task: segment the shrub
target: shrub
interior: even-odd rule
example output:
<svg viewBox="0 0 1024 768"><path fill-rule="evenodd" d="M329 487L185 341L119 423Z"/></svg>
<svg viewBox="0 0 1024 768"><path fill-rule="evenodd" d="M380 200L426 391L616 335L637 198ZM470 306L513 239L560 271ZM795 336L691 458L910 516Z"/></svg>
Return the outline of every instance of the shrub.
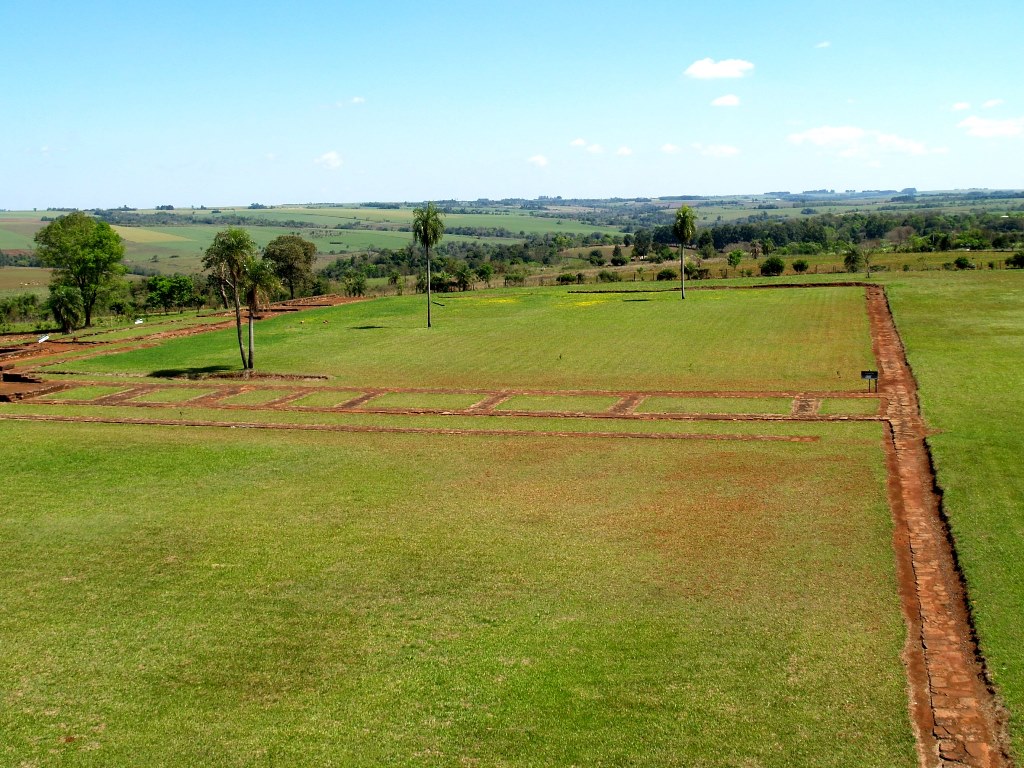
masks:
<svg viewBox="0 0 1024 768"><path fill-rule="evenodd" d="M761 276L777 276L782 274L785 269L785 264L782 259L776 256L769 256L760 266Z"/></svg>
<svg viewBox="0 0 1024 768"><path fill-rule="evenodd" d="M597 275L598 282L605 283L618 282L622 281L622 277L620 273L607 270L602 270Z"/></svg>
<svg viewBox="0 0 1024 768"><path fill-rule="evenodd" d="M567 285L572 284L577 282L577 276L572 273L564 273L559 275L556 279L559 285Z"/></svg>
<svg viewBox="0 0 1024 768"><path fill-rule="evenodd" d="M622 249L619 245L615 245L611 259L611 264L614 266L623 266L628 264L629 260L623 253Z"/></svg>
<svg viewBox="0 0 1024 768"><path fill-rule="evenodd" d="M47 302L47 308L64 333L69 333L82 325L84 321L84 304L80 290L76 287L64 285L51 286L50 296Z"/></svg>
<svg viewBox="0 0 1024 768"><path fill-rule="evenodd" d="M1006 266L1010 268L1020 269L1024 269L1024 249L1016 253L1012 256L1006 259Z"/></svg>
<svg viewBox="0 0 1024 768"><path fill-rule="evenodd" d="M587 259L593 266L601 266L605 264L605 259L601 251L595 248L589 252Z"/></svg>
<svg viewBox="0 0 1024 768"><path fill-rule="evenodd" d="M656 273L656 280L661 281L672 281L678 279L678 273L675 269L665 268Z"/></svg>
<svg viewBox="0 0 1024 768"><path fill-rule="evenodd" d="M794 271L801 274L807 271L809 267L809 263L804 259L798 259L793 261L792 266Z"/></svg>
<svg viewBox="0 0 1024 768"><path fill-rule="evenodd" d="M958 256L953 263L954 267L958 270L968 270L975 269L975 265L967 256Z"/></svg>
<svg viewBox="0 0 1024 768"><path fill-rule="evenodd" d="M685 263L685 275L687 279L696 280L708 279L710 276L710 269L691 263Z"/></svg>
<svg viewBox="0 0 1024 768"><path fill-rule="evenodd" d="M847 272L853 273L859 271L864 265L864 259L860 252L855 250L850 250L844 257L844 266Z"/></svg>

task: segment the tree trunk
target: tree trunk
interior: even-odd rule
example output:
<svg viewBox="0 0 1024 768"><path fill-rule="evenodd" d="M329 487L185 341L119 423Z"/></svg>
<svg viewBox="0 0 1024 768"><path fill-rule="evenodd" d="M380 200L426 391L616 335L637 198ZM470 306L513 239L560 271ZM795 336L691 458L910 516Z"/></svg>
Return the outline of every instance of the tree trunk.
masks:
<svg viewBox="0 0 1024 768"><path fill-rule="evenodd" d="M431 268L429 247L426 248L427 266L427 327L431 328Z"/></svg>
<svg viewBox="0 0 1024 768"><path fill-rule="evenodd" d="M685 266L684 261L685 257L682 243L679 250L680 254L680 266L681 288L681 298L685 301Z"/></svg>
<svg viewBox="0 0 1024 768"><path fill-rule="evenodd" d="M247 364L242 335L242 322L240 302L236 291L233 291L233 299L235 314L238 343L243 367L243 371L247 369Z"/></svg>
<svg viewBox="0 0 1024 768"><path fill-rule="evenodd" d="M247 368L251 371L254 367L254 323L253 308L250 304L248 312L248 361Z"/></svg>

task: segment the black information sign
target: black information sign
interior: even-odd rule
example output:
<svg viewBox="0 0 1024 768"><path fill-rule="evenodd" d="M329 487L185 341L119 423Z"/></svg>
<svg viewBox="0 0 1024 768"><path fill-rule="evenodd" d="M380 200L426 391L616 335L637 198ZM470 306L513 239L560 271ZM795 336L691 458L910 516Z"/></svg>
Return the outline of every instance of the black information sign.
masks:
<svg viewBox="0 0 1024 768"><path fill-rule="evenodd" d="M861 370L861 378L867 381L868 390L870 393L872 386L873 381L876 393L877 389L879 375L878 371L874 370Z"/></svg>

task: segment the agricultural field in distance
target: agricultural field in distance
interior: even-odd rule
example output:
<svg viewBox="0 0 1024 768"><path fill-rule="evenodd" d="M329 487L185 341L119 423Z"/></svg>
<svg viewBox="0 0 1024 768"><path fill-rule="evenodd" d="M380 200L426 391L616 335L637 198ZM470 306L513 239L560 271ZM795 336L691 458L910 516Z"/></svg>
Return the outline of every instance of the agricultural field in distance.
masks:
<svg viewBox="0 0 1024 768"><path fill-rule="evenodd" d="M51 270L43 268L22 267L0 267L0 297L8 295L33 292L41 297L47 295Z"/></svg>
<svg viewBox="0 0 1024 768"><path fill-rule="evenodd" d="M0 460L16 464L0 519L0 642L5 650L0 689L11 692L0 712L0 762L60 760L62 765L147 764L429 765L862 766L916 766L902 658L906 633L897 586L882 431L858 374L874 362L863 288L836 286L802 290L693 292L684 304L674 294L575 294L561 288L499 290L439 297L434 329L425 329L423 296L390 297L276 316L256 326L257 379L194 377L238 368L233 328L106 353L103 347L66 348L27 366L62 390L0 407ZM849 417L790 418L824 400Z"/></svg>

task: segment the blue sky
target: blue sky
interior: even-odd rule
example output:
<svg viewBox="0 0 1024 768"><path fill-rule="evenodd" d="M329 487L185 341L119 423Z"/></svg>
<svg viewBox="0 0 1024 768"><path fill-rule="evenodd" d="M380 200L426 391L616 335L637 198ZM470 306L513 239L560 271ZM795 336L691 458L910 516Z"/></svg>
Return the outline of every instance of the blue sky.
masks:
<svg viewBox="0 0 1024 768"><path fill-rule="evenodd" d="M589 197L743 193L812 189L1024 187L1024 25L1016 2L839 3L539 2L360 3L316 2L9 2L0 3L2 86L0 90L0 208L186 205L554 196Z"/></svg>

